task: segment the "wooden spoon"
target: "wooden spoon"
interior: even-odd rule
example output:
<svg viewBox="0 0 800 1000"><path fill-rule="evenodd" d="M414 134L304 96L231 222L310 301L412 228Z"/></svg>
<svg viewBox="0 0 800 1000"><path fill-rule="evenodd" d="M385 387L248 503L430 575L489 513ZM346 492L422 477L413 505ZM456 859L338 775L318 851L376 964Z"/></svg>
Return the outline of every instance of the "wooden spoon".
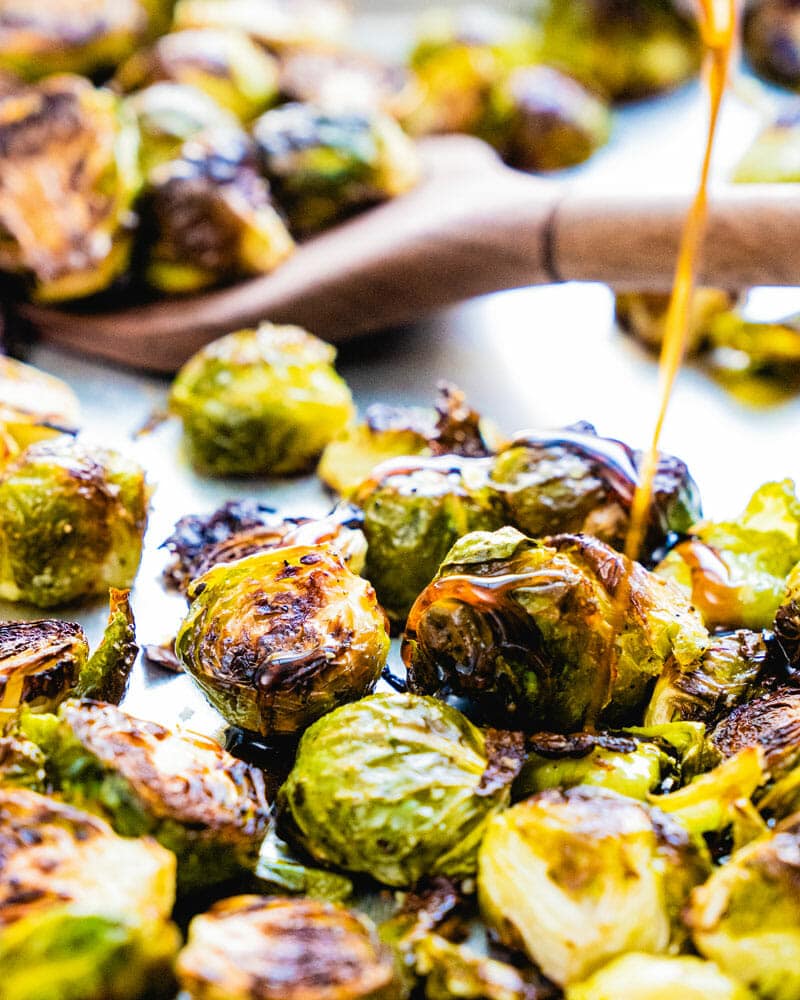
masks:
<svg viewBox="0 0 800 1000"><path fill-rule="evenodd" d="M305 243L273 273L220 291L98 314L47 308L20 302L15 314L48 342L138 368L170 373L210 339L265 319L297 323L330 340L342 341L361 333L418 319L433 309L489 292L563 280L603 281L619 288L661 290L670 288L682 223L690 197L684 196L585 195L570 191L568 185L523 174L504 166L488 145L467 136L432 137L421 144L425 167L424 181L411 193L374 208ZM701 281L734 290L766 283L800 285L800 190L793 186L741 185L712 198Z"/></svg>

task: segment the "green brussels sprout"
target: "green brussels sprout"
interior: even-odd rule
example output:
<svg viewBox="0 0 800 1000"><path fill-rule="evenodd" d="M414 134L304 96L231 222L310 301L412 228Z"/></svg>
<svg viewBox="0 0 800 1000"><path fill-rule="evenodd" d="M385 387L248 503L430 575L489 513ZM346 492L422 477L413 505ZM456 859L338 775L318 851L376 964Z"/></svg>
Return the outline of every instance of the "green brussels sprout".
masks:
<svg viewBox="0 0 800 1000"><path fill-rule="evenodd" d="M117 836L103 820L28 790L0 788L0 962L3 1000L146 1000L173 996L171 965L180 940L177 930L169 921L175 893L175 858L151 839L127 839Z"/></svg>
<svg viewBox="0 0 800 1000"><path fill-rule="evenodd" d="M562 430L549 432L527 431L519 434L511 444L498 455L492 467L491 484L502 496L508 512L508 522L533 538L565 532L589 534L620 550L624 545L630 521L629 514L639 477L642 455L616 439L599 437L591 424L582 423ZM661 454L655 480L646 543L647 551L659 548L671 532L685 532L701 515L699 492L685 464L673 456Z"/></svg>
<svg viewBox="0 0 800 1000"><path fill-rule="evenodd" d="M260 890L265 893L289 896L299 895L327 902L343 903L353 896L354 890L353 882L342 874L311 867L302 863L293 855L288 846L272 828L262 843L256 868L254 873ZM0 768L3 759L0 755Z"/></svg>
<svg viewBox="0 0 800 1000"><path fill-rule="evenodd" d="M185 594L191 582L218 564L232 562L258 552L299 544L325 544L334 547L354 573L360 573L363 568L366 549L366 541L361 530L362 516L358 509L346 504L340 504L324 518L284 517L271 507L252 500L229 501L210 515L187 515L176 523L173 534L161 545L169 550L173 558L163 573L167 583Z"/></svg>
<svg viewBox="0 0 800 1000"><path fill-rule="evenodd" d="M158 17L160 0L127 0L110 3L106 0L39 0L35 3L25 0L0 0L0 69L10 71L29 79L37 79L53 73L70 72L90 75L114 65L129 54L164 22Z"/></svg>
<svg viewBox="0 0 800 1000"><path fill-rule="evenodd" d="M163 36L155 42L151 49L137 52L117 72L115 82L125 93L162 81L169 81L193 87L206 93L219 106L227 110L244 122L248 122L276 101L278 94L278 66L276 61L243 32L233 30L201 29L174 32Z"/></svg>
<svg viewBox="0 0 800 1000"><path fill-rule="evenodd" d="M455 709L435 699L395 693L381 693L337 709L310 727L302 738L294 767L278 795L279 833L324 864L368 875L387 885L405 887L428 875L467 876L475 873L477 851L489 818L507 804L516 767L513 750L503 741L488 738Z"/></svg>
<svg viewBox="0 0 800 1000"><path fill-rule="evenodd" d="M79 405L76 396L64 382L33 367L7 357L0 357L0 466L32 443L76 429L79 419Z"/></svg>
<svg viewBox="0 0 800 1000"><path fill-rule="evenodd" d="M575 80L555 68L544 66L531 66L517 69L495 88L492 97L495 112L500 121L497 144L507 162L519 169L530 171L553 171L577 165L587 160L608 141L611 127L610 111L606 103Z"/></svg>
<svg viewBox="0 0 800 1000"><path fill-rule="evenodd" d="M190 1000L381 1000L406 1000L407 993L391 950L381 942L374 926L367 918L332 904L310 900L272 899L251 895L222 900L206 913L194 918L190 926L188 943L178 957L177 971L181 986Z"/></svg>
<svg viewBox="0 0 800 1000"><path fill-rule="evenodd" d="M800 993L800 894L798 890L798 850L800 843L797 815L780 823L772 834L755 841L735 853L727 863L716 869L705 884L694 889L684 917L692 933L693 943L702 956L716 962L723 971L744 984L766 1000L794 1000Z"/></svg>
<svg viewBox="0 0 800 1000"><path fill-rule="evenodd" d="M178 856L178 885L183 890L214 884L255 868L260 846L268 827L268 806L261 772L228 754L214 741L192 733L173 732L157 724L137 719L110 704L70 700L61 705L57 716L21 714L18 732L41 748L45 756L48 781L63 799L104 817L120 835L131 837L150 835Z"/></svg>
<svg viewBox="0 0 800 1000"><path fill-rule="evenodd" d="M574 732L590 724L623 724L642 710L654 680L673 659L683 666L697 662L709 643L708 632L681 592L596 539L585 535L562 535L538 542L527 538L511 527L493 533L475 532L454 544L433 582L422 592L408 618L403 647L410 689L423 694L445 690L474 699L481 710L506 717L511 714L527 723L543 723L555 732Z"/></svg>
<svg viewBox="0 0 800 1000"><path fill-rule="evenodd" d="M91 447L64 436L33 444L0 471L0 597L12 601L23 601L41 607L50 607L107 593L109 587L126 588L132 584L140 561L149 497L142 469L112 450Z"/></svg>
<svg viewBox="0 0 800 1000"><path fill-rule="evenodd" d="M270 199L269 187L256 169L254 152L248 136L238 128L214 128L186 141L178 158L155 166L148 175L148 194L142 206L144 275L151 287L166 293L189 293L246 276L271 272L293 251L293 241Z"/></svg>
<svg viewBox="0 0 800 1000"><path fill-rule="evenodd" d="M800 315L794 314L775 321L762 323L746 320L737 309L715 316L709 324L707 334L710 367L718 379L734 388L739 384L752 382L754 377L774 379L778 390L791 391L800 376Z"/></svg>
<svg viewBox="0 0 800 1000"><path fill-rule="evenodd" d="M381 604L393 622L404 622L415 599L432 579L451 546L466 533L482 529L493 530L500 527L505 519L502 504L488 482L489 467L485 459L444 456L430 458L413 457L384 462L375 468L370 478L360 485L352 499L364 512L364 532L368 543L365 574L375 587Z"/></svg>
<svg viewBox="0 0 800 1000"><path fill-rule="evenodd" d="M174 28L178 30L200 28L230 28L245 32L267 49L278 51L301 49L330 49L342 40L350 21L349 7L339 0L178 0L174 14Z"/></svg>
<svg viewBox="0 0 800 1000"><path fill-rule="evenodd" d="M420 20L416 43L410 57L410 66L415 75L421 96L417 105L403 121L414 134L457 132L466 132L493 139L500 125L494 106L494 88L515 68L537 62L538 35L527 21L486 7L463 6L456 9L432 8Z"/></svg>
<svg viewBox="0 0 800 1000"><path fill-rule="evenodd" d="M124 106L137 121L141 137L139 155L142 173L146 180L154 168L178 157L185 142L207 130L236 129L237 122L234 116L219 106L212 98L193 87L171 82L162 82L153 84L125 98Z"/></svg>
<svg viewBox="0 0 800 1000"><path fill-rule="evenodd" d="M737 165L732 178L736 183L794 183L800 181L800 110L796 106L785 110L758 134ZM798 37L798 83L800 83L800 35Z"/></svg>
<svg viewBox="0 0 800 1000"><path fill-rule="evenodd" d="M141 183L138 165L138 132L118 99L109 90L94 88L88 80L72 76L57 76L0 99L0 135L3 145L0 161L0 269L29 277L37 300L51 302L94 294L108 287L127 265L131 241L132 207Z"/></svg>
<svg viewBox="0 0 800 1000"><path fill-rule="evenodd" d="M350 421L354 409L348 387L334 369L335 349L300 328L263 323L255 330L241 330L213 342L193 356L178 373L170 394L170 409L182 419L185 439L191 461L198 470L213 475L261 474L292 475L308 470L328 442Z"/></svg>
<svg viewBox="0 0 800 1000"><path fill-rule="evenodd" d="M672 89L695 75L700 67L703 49L696 17L675 0L537 0L535 7L536 23L541 33L540 58L569 72L591 88L613 100L638 98Z"/></svg>
<svg viewBox="0 0 800 1000"><path fill-rule="evenodd" d="M645 716L646 725L658 725L680 721L696 721L713 724L755 693L764 675L768 660L768 648L762 634L741 630L729 634L713 636L701 657L691 662L668 661L656 682Z"/></svg>
<svg viewBox="0 0 800 1000"><path fill-rule="evenodd" d="M656 573L678 585L689 595L709 627L761 629L771 627L784 594L788 575L800 558L800 506L792 480L764 484L753 495L744 511L736 520L728 522L700 522L691 529L691 537L677 545L656 568Z"/></svg>
<svg viewBox="0 0 800 1000"><path fill-rule="evenodd" d="M175 646L177 656L217 710L230 724L266 736L295 735L330 710L371 692L380 677L390 647L385 618L370 583L352 572L335 549L322 545L297 545L257 553L232 563L216 565L189 586L190 611L179 629Z"/></svg>
<svg viewBox="0 0 800 1000"><path fill-rule="evenodd" d="M261 169L269 181L278 203L287 215L292 229L300 234L313 233L358 210L404 193L416 184L421 170L415 146L394 120L380 112L323 109L310 104L290 103L266 112L253 125L253 135L259 150Z"/></svg>
<svg viewBox="0 0 800 1000"><path fill-rule="evenodd" d="M493 817L488 824L479 855L478 891L482 915L504 944L521 946L547 977L563 987L579 982L616 956L634 950L657 954L681 944L680 911L692 887L706 878L708 867L705 856L676 822L638 802L606 790L580 787L565 791L547 790Z"/></svg>
<svg viewBox="0 0 800 1000"><path fill-rule="evenodd" d="M633 336L651 350L659 353L664 339L666 318L670 299L668 294L645 292L617 293L615 300L616 319L622 329ZM686 355L691 356L703 349L706 340L710 321L719 314L728 312L736 303L730 292L708 287L696 288L691 301Z"/></svg>
<svg viewBox="0 0 800 1000"><path fill-rule="evenodd" d="M742 31L744 51L751 65L757 74L769 80L794 90L800 89L800 15L794 0L750 0L745 6Z"/></svg>
<svg viewBox="0 0 800 1000"><path fill-rule="evenodd" d="M658 956L632 952L615 959L584 982L569 987L565 993L566 1000L678 1000L754 1000L754 995L740 983L724 974L714 963L691 956Z"/></svg>

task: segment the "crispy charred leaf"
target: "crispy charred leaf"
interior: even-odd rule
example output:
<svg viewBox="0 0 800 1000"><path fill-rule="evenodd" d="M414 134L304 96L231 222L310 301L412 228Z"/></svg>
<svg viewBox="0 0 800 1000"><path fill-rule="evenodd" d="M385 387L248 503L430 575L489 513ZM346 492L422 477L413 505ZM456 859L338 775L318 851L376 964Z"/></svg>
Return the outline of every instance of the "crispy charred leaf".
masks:
<svg viewBox="0 0 800 1000"><path fill-rule="evenodd" d="M514 529L505 528L493 533L476 532L461 539L448 554L433 582L421 593L408 619L403 646L410 690L420 693L449 692L472 699L479 709L494 716L512 716L527 725L546 724L556 732L575 732L589 723L622 724L632 720L645 704L654 680L672 660L687 667L700 659L709 643L708 632L681 593L596 539L586 535L561 535L539 542L526 538Z"/></svg>
<svg viewBox="0 0 800 1000"><path fill-rule="evenodd" d="M479 854L479 897L483 918L504 944L523 948L545 975L563 987L582 980L615 956L635 948L658 953L680 945L683 935L678 916L691 888L703 880L708 872L707 858L676 822L638 802L606 790L583 787L565 791L547 790L491 818Z"/></svg>
<svg viewBox="0 0 800 1000"><path fill-rule="evenodd" d="M22 275L31 281L35 297L43 301L57 301L91 295L108 287L127 265L130 246L131 208L141 185L138 163L138 131L111 91L94 88L88 80L72 76L56 76L0 99L0 269Z"/></svg>
<svg viewBox="0 0 800 1000"><path fill-rule="evenodd" d="M425 876L461 877L474 874L477 850L488 819L508 802L513 765L498 769L488 756L491 746L484 735L458 711L434 699L389 693L374 695L334 711L313 725L302 738L295 765L278 796L279 833L320 862L351 872L367 874L386 885L408 888ZM503 772L509 779L504 786L497 780Z"/></svg>
<svg viewBox="0 0 800 1000"><path fill-rule="evenodd" d="M299 895L331 903L344 903L353 896L354 886L350 879L338 873L308 866L297 859L274 830L270 830L261 847L258 862L254 873L259 890L265 894L288 895Z"/></svg>
<svg viewBox="0 0 800 1000"><path fill-rule="evenodd" d="M669 294L644 292L618 293L615 300L616 318L622 329L633 336L651 350L658 353L663 342L665 331L665 324L669 303ZM735 305L735 300L728 291L700 286L694 293L690 308L689 332L686 350L687 357L693 355L704 349L709 323L716 315L729 311Z"/></svg>
<svg viewBox="0 0 800 1000"><path fill-rule="evenodd" d="M256 330L242 330L214 341L192 357L178 373L170 394L170 410L182 419L186 446L192 463L201 471L213 475L292 475L309 470L325 446L352 419L353 407L350 390L334 369L335 349L299 327L262 323Z"/></svg>
<svg viewBox="0 0 800 1000"><path fill-rule="evenodd" d="M381 943L374 925L365 917L329 903L296 899L272 899L256 896L240 896L217 903L210 911L195 918L190 926L188 943L179 956L177 970L182 989L193 1000L223 995L229 1000L341 1000L406 1000L408 994L390 949Z"/></svg>
<svg viewBox="0 0 800 1000"><path fill-rule="evenodd" d="M2 552L2 571L0 575L0 595L5 600L25 602L44 608L106 594L109 587L130 588L139 566L150 494L141 467L113 451L84 444L65 436L33 444L0 471L0 548Z"/></svg>
<svg viewBox="0 0 800 1000"><path fill-rule="evenodd" d="M176 654L210 701L230 724L265 736L295 736L326 712L371 692L378 680L390 648L386 621L371 584L351 571L333 547L297 545L251 555L234 563L217 565L191 584L189 591L190 608L176 639Z"/></svg>
<svg viewBox="0 0 800 1000"><path fill-rule="evenodd" d="M0 709L15 709L24 703L37 710L51 711L72 692L86 666L89 654L88 641L80 625L59 620L30 621L0 623Z"/></svg>
<svg viewBox="0 0 800 1000"><path fill-rule="evenodd" d="M81 671L75 690L76 697L101 701L118 705L126 692L130 676L138 651L133 613L130 602L130 591L112 588L110 592L110 608L109 619L101 642Z"/></svg>
<svg viewBox="0 0 800 1000"><path fill-rule="evenodd" d="M794 90L800 89L800 13L792 0L752 0L746 5L743 23L743 47L749 62L758 75Z"/></svg>
<svg viewBox="0 0 800 1000"><path fill-rule="evenodd" d="M437 386L438 396L435 407L437 418L435 427L429 441L430 448L433 455L451 454L475 458L494 455L501 440L493 426L485 421L478 412L468 405L464 392L451 383L440 381Z"/></svg>
<svg viewBox="0 0 800 1000"><path fill-rule="evenodd" d="M143 656L146 663L154 665L168 672L178 674L183 672L183 668L174 651L174 640L173 640L160 645L150 644L143 646Z"/></svg>
<svg viewBox="0 0 800 1000"><path fill-rule="evenodd" d="M286 214L293 231L302 234L315 232L360 209L404 193L414 186L419 178L420 168L415 147L396 122L381 112L334 110L298 103L291 103L266 112L254 124L253 133L259 152L261 167L275 194L276 200Z"/></svg>
<svg viewBox="0 0 800 1000"><path fill-rule="evenodd" d="M262 773L229 755L212 740L190 733L173 732L159 725L134 718L111 705L95 702L67 701L56 716L22 715L19 725L22 734L40 746L45 755L48 780L62 798L106 818L120 835L131 837L151 835L178 856L178 880L182 891L214 884L255 868L261 843L268 827L268 811Z"/></svg>
<svg viewBox="0 0 800 1000"><path fill-rule="evenodd" d="M189 28L231 28L245 32L267 49L279 52L300 49L317 49L326 50L337 47L350 23L350 8L339 0L178 0L174 16L174 28L179 30Z"/></svg>
<svg viewBox="0 0 800 1000"><path fill-rule="evenodd" d="M0 788L0 965L3 971L2 993L7 1000L33 1000L44 997L80 998L84 1000L140 1000L174 995L171 965L179 944L178 930L168 921L175 895L175 858L151 839L128 839L117 836L105 822L70 806L26 790Z"/></svg>
<svg viewBox="0 0 800 1000"><path fill-rule="evenodd" d="M79 421L79 405L76 396L63 381L11 358L0 357L0 465L34 442L63 433L74 433Z"/></svg>
<svg viewBox="0 0 800 1000"><path fill-rule="evenodd" d="M614 960L585 981L570 987L566 992L566 1000L666 1000L673 997L683 1000L754 1000L754 995L744 985L723 973L716 964L691 956L656 956L635 951Z"/></svg>

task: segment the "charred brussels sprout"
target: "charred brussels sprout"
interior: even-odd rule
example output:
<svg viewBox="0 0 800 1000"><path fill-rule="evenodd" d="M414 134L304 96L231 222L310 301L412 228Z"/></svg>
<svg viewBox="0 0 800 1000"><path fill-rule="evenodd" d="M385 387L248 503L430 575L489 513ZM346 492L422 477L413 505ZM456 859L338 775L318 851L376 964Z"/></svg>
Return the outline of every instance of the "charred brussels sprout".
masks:
<svg viewBox="0 0 800 1000"><path fill-rule="evenodd" d="M185 143L178 158L154 167L148 177L148 196L143 206L144 232L145 278L154 288L167 293L188 293L240 277L270 272L292 252L294 243L270 199L269 187L257 171L252 147L246 135L237 129L220 128L207 131Z"/></svg>
<svg viewBox="0 0 800 1000"><path fill-rule="evenodd" d="M540 793L494 817L488 825L479 856L479 896L483 917L507 945L521 946L549 978L563 987L581 981L612 958L632 949L659 954L680 943L679 913L692 887L704 879L708 869L703 853L693 846L679 824L633 800L601 789L575 788L564 792L553 790Z"/></svg>
<svg viewBox="0 0 800 1000"><path fill-rule="evenodd" d="M623 724L643 708L652 685L668 663L692 664L702 656L709 642L708 633L682 593L592 537L561 535L540 542L528 539L511 527L493 533L477 532L462 538L450 551L434 581L422 592L409 616L403 649L411 690L422 693L447 691L474 699L482 710L505 716L510 712L526 722L543 723L557 732L575 732L589 723Z"/></svg>
<svg viewBox="0 0 800 1000"><path fill-rule="evenodd" d="M194 734L172 732L157 724L133 718L115 707L97 702L65 701L57 716L22 715L19 730L45 753L47 777L62 798L103 817L123 836L151 835L178 857L178 881L182 890L217 883L255 867L269 819L262 774L254 768L232 757L212 740Z"/></svg>
<svg viewBox="0 0 800 1000"><path fill-rule="evenodd" d="M1 357L0 362L0 466L6 460L36 441L76 429L79 419L79 403L72 390L61 380L11 358Z"/></svg>
<svg viewBox="0 0 800 1000"><path fill-rule="evenodd" d="M29 791L0 788L0 966L3 972L2 993L4 1000L40 1000L44 997L89 1000L140 1000L172 996L171 962L179 945L178 931L168 920L175 894L175 861L172 855L150 839L135 840L118 837L106 823L79 810Z"/></svg>
<svg viewBox="0 0 800 1000"><path fill-rule="evenodd" d="M800 87L800 13L793 0L752 0L746 5L743 25L743 42L745 53L757 74L796 91Z"/></svg>
<svg viewBox="0 0 800 1000"><path fill-rule="evenodd" d="M618 293L615 302L617 320L621 327L654 352L660 351L664 338L666 318L669 302L669 294L644 292ZM695 290L690 309L689 330L686 351L687 355L693 355L702 348L707 337L709 323L717 315L728 312L735 303L729 292L712 288L702 287Z"/></svg>
<svg viewBox="0 0 800 1000"><path fill-rule="evenodd" d="M309 900L271 899L257 896L240 896L218 902L210 911L195 918L190 926L188 943L179 956L177 968L180 983L190 1000L367 1000L404 1000L407 996L390 949L381 943L376 930L368 919L337 906Z"/></svg>
<svg viewBox="0 0 800 1000"><path fill-rule="evenodd" d="M138 131L111 91L94 88L86 79L60 75L0 100L0 269L21 274L32 281L35 296L42 301L56 301L90 295L106 288L127 266L132 222L131 207L139 190Z"/></svg>
<svg viewBox="0 0 800 1000"><path fill-rule="evenodd" d="M293 735L339 705L366 695L376 684L388 654L389 642L385 620L370 583L353 573L333 548L297 545L255 554L230 564L217 565L193 583L189 590L190 608L176 639L176 654L221 715L233 725L265 735Z"/></svg>
<svg viewBox="0 0 800 1000"><path fill-rule="evenodd" d="M20 788L43 793L49 791L45 763L45 756L37 745L23 737L12 734L0 737L0 787Z"/></svg>
<svg viewBox="0 0 800 1000"><path fill-rule="evenodd" d="M380 601L392 621L403 623L417 596L432 579L451 546L467 532L499 528L504 522L502 506L488 484L488 468L484 460L443 456L438 458L401 459L382 463L354 494L353 500L364 512L364 531L368 544L365 574L375 587Z"/></svg>
<svg viewBox="0 0 800 1000"><path fill-rule="evenodd" d="M411 886L425 875L467 876L475 872L477 850L489 818L509 801L509 786L516 770L509 747L493 742L456 710L434 699L390 693L371 696L332 712L309 729L301 741L294 769L278 795L279 826L287 838L324 864L366 874L389 886Z"/></svg>
<svg viewBox="0 0 800 1000"><path fill-rule="evenodd" d="M116 82L125 91L132 91L165 80L194 87L210 96L216 103L246 122L258 115L277 99L278 71L277 63L243 32L208 29L180 31L162 36L150 50L137 53L117 72Z"/></svg>
<svg viewBox="0 0 800 1000"><path fill-rule="evenodd" d="M761 629L771 626L784 594L788 575L800 558L800 506L792 480L764 484L754 493L745 510L736 520L728 522L701 522L692 528L690 538L676 546L656 568L658 575L673 581L689 595L709 626Z"/></svg>
<svg viewBox="0 0 800 1000"><path fill-rule="evenodd" d="M602 968L587 980L570 987L566 992L566 1000L678 1000L754 1000L754 995L740 983L726 975L713 963L691 956L658 956L635 952L621 956Z"/></svg>
<svg viewBox="0 0 800 1000"><path fill-rule="evenodd" d="M723 971L754 990L757 995L772 1000L792 1000L800 994L800 894L798 890L800 835L797 815L780 824L770 836L758 840L736 852L728 862L717 869L705 884L695 889L685 915L695 946L703 956L717 963Z"/></svg>
<svg viewBox="0 0 800 1000"><path fill-rule="evenodd" d="M199 470L214 475L260 474L291 475L308 470L325 446L351 418L354 409L348 387L334 370L335 350L301 328L263 323L257 330L243 330L214 341L191 358L179 372L171 390L170 407L182 420L190 459Z"/></svg>
<svg viewBox="0 0 800 1000"><path fill-rule="evenodd" d="M359 209L401 194L413 187L419 177L419 165L415 148L396 122L381 112L336 111L293 102L267 112L254 123L253 134L259 150L262 169L274 190L276 199L288 216L292 229L301 234L314 232Z"/></svg>
<svg viewBox="0 0 800 1000"><path fill-rule="evenodd" d="M694 75L699 69L703 50L696 18L675 0L536 0L536 20L542 36L540 51L541 58L570 72L589 86L613 100L638 98L671 89Z"/></svg>
<svg viewBox="0 0 800 1000"><path fill-rule="evenodd" d="M109 587L129 588L138 568L147 516L148 492L142 469L113 451L89 447L70 438L63 437L33 444L0 472L0 595L3 599L50 607L107 593Z"/></svg>

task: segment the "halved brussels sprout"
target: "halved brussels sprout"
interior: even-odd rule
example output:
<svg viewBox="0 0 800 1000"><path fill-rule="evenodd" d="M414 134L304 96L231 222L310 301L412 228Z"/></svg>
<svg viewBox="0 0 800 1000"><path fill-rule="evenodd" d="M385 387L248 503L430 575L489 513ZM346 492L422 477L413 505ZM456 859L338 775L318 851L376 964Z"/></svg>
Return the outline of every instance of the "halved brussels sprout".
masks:
<svg viewBox="0 0 800 1000"><path fill-rule="evenodd" d="M297 49L328 49L338 47L350 22L349 8L340 0L178 0L174 14L174 28L178 30L190 28L232 28L245 32L266 48L278 51Z"/></svg>
<svg viewBox="0 0 800 1000"><path fill-rule="evenodd" d="M647 347L657 352L661 349L665 332L665 324L670 298L668 294L645 292L617 293L615 300L616 319L620 326ZM708 287L700 287L695 290L691 303L686 354L690 356L698 352L704 345L710 321L718 314L728 312L736 302L730 292Z"/></svg>
<svg viewBox="0 0 800 1000"><path fill-rule="evenodd" d="M149 497L142 468L109 449L96 448L64 436L33 444L0 471L0 596L5 600L26 602L41 607L50 607L107 593L109 587L126 588L132 584L140 561Z"/></svg>
<svg viewBox="0 0 800 1000"><path fill-rule="evenodd" d="M564 987L581 981L612 958L631 950L660 954L681 943L680 911L692 887L706 878L708 866L703 852L694 846L679 824L631 799L604 790L579 787L567 791L547 790L497 815L488 824L479 857L478 887L482 916L503 942L513 947L521 947L551 980Z"/></svg>
<svg viewBox="0 0 800 1000"><path fill-rule="evenodd" d="M215 566L189 586L190 611L179 629L175 645L177 656L217 710L232 725L264 735L295 735L330 710L371 692L378 680L390 649L385 617L377 603L372 585L351 571L333 547L296 545L257 553L232 563Z"/></svg>
<svg viewBox="0 0 800 1000"><path fill-rule="evenodd" d="M190 459L198 470L214 475L260 474L291 475L308 470L325 446L352 419L353 405L349 389L333 367L336 350L300 328L262 323L257 329L238 331L213 342L193 356L178 373L170 394L170 408L182 421Z"/></svg>
<svg viewBox="0 0 800 1000"><path fill-rule="evenodd" d="M421 170L415 146L394 120L381 112L328 110L308 104L291 103L266 112L253 125L253 135L259 150L262 171L272 186L277 201L287 215L292 229L301 234L312 233L357 210L406 192L416 184Z"/></svg>
<svg viewBox="0 0 800 1000"><path fill-rule="evenodd" d="M518 69L494 89L492 97L495 113L501 121L497 143L506 161L516 168L529 171L554 171L583 163L608 141L611 127L611 116L607 105L576 80L554 68L545 66L532 66Z"/></svg>
<svg viewBox="0 0 800 1000"><path fill-rule="evenodd" d="M800 16L796 4L791 0L750 0L745 6L743 25L743 47L749 61L757 73L767 79L795 90L800 88Z"/></svg>
<svg viewBox="0 0 800 1000"><path fill-rule="evenodd" d="M335 710L310 727L301 740L296 762L278 797L279 832L323 864L369 875L388 886L408 887L427 875L467 876L475 873L477 851L489 818L506 805L519 761L506 741L490 739L453 708L435 699L384 692Z"/></svg>
<svg viewBox="0 0 800 1000"><path fill-rule="evenodd" d="M623 548L628 529L630 509L638 481L642 455L616 439L598 437L593 425L583 423L556 431L524 431L496 457L492 467L491 484L502 496L508 512L508 522L533 538L565 532L585 532L617 548ZM648 553L662 544L670 532L685 532L701 514L699 492L685 464L673 456L661 454L654 484L646 543Z"/></svg>
<svg viewBox="0 0 800 1000"><path fill-rule="evenodd" d="M800 691L792 688L780 688L757 697L735 709L715 727L710 737L713 745L725 757L729 757L748 747L759 747L763 750L766 764L773 778L796 765L800 760Z"/></svg>
<svg viewBox="0 0 800 1000"><path fill-rule="evenodd" d="M75 430L79 420L79 403L72 390L62 381L33 367L7 357L0 357L0 464L29 445L39 440Z"/></svg>
<svg viewBox="0 0 800 1000"><path fill-rule="evenodd" d="M770 322L763 323L746 320L737 309L714 316L708 325L707 340L710 367L720 380L735 387L737 383L753 377L772 378L789 392L800 371L800 315L795 314Z"/></svg>
<svg viewBox="0 0 800 1000"><path fill-rule="evenodd" d="M42 301L57 301L90 295L108 287L127 265L133 216L130 211L141 184L138 163L138 132L113 93L93 87L89 81L76 76L57 76L0 99L0 268L31 278L35 296Z"/></svg>
<svg viewBox="0 0 800 1000"><path fill-rule="evenodd" d="M273 899L256 896L241 896L221 901L191 922L188 943L179 956L177 970L181 986L191 1000L292 1000L404 1000L408 995L390 949L382 944L372 923L365 917L337 906L311 900Z"/></svg>
<svg viewBox="0 0 800 1000"><path fill-rule="evenodd" d="M727 522L700 522L691 529L691 537L677 545L656 568L656 573L674 582L687 593L709 627L761 629L771 627L785 591L788 575L800 558L800 505L792 480L764 484L753 495L744 511L736 520Z"/></svg>
<svg viewBox="0 0 800 1000"><path fill-rule="evenodd" d="M162 36L150 49L137 52L117 72L115 81L122 90L128 92L162 81L169 81L190 86L206 93L219 106L228 110L243 122L249 121L276 101L278 94L278 67L277 62L243 32L233 30L204 29L179 31Z"/></svg>
<svg viewBox="0 0 800 1000"><path fill-rule="evenodd" d="M737 165L732 179L737 183L792 183L800 181L800 110L795 106L784 111L758 134ZM798 84L800 84L800 30L798 34L797 64Z"/></svg>
<svg viewBox="0 0 800 1000"><path fill-rule="evenodd" d="M700 67L703 50L697 20L691 8L673 0L535 0L535 22L541 34L540 57L572 74L592 88L614 100L638 98L672 89L696 74Z"/></svg>
<svg viewBox="0 0 800 1000"><path fill-rule="evenodd" d="M246 276L270 272L293 252L293 242L270 198L269 186L257 172L253 148L247 135L238 129L219 128L207 131L187 141L183 146L179 157L154 167L148 177L148 194L143 206L145 278L154 288L167 293L190 293L223 282Z"/></svg>
<svg viewBox="0 0 800 1000"><path fill-rule="evenodd" d="M110 704L70 700L62 705L56 717L22 713L19 724L20 733L40 747L45 755L48 780L61 797L75 805L101 815L123 836L151 835L178 857L178 883L182 890L213 884L255 868L261 843L267 831L268 813L263 776L258 770L232 757L212 740L189 732L173 732L155 723L136 719Z"/></svg>
<svg viewBox="0 0 800 1000"><path fill-rule="evenodd" d="M585 981L567 988L565 1000L679 1000L754 1000L754 995L740 983L724 974L716 964L691 956L658 956L635 952L617 958Z"/></svg>
<svg viewBox="0 0 800 1000"><path fill-rule="evenodd" d="M361 530L362 518L359 509L341 503L324 518L284 517L270 506L249 500L229 501L210 515L188 515L178 520L172 535L162 544L173 554L173 560L163 573L167 582L185 594L191 582L217 564L235 561L258 552L300 544L333 546L354 573L360 573L364 564L366 541Z"/></svg>
<svg viewBox="0 0 800 1000"><path fill-rule="evenodd" d="M181 938L169 919L175 896L175 857L150 839L127 839L117 836L105 822L70 806L26 790L0 788L0 962L3 1000L78 1000L140 1000L173 996L171 964Z"/></svg>
<svg viewBox="0 0 800 1000"><path fill-rule="evenodd" d="M707 631L682 593L589 535L561 535L542 541L530 540L511 527L492 533L476 532L461 539L450 551L433 582L422 592L409 616L403 647L410 689L424 694L446 691L473 699L480 709L506 718L510 712L523 721L546 725L556 732L574 732L590 724L625 724L643 708L653 682L671 661L688 666L701 658L710 640Z"/></svg>
<svg viewBox="0 0 800 1000"><path fill-rule="evenodd" d="M800 861L800 832L797 814L777 826L774 833L737 851L727 863L716 869L707 882L693 891L685 916L694 944L701 955L717 963L723 971L753 990L758 996L775 1000L794 1000L800 993L800 895L798 891L798 865Z"/></svg>

